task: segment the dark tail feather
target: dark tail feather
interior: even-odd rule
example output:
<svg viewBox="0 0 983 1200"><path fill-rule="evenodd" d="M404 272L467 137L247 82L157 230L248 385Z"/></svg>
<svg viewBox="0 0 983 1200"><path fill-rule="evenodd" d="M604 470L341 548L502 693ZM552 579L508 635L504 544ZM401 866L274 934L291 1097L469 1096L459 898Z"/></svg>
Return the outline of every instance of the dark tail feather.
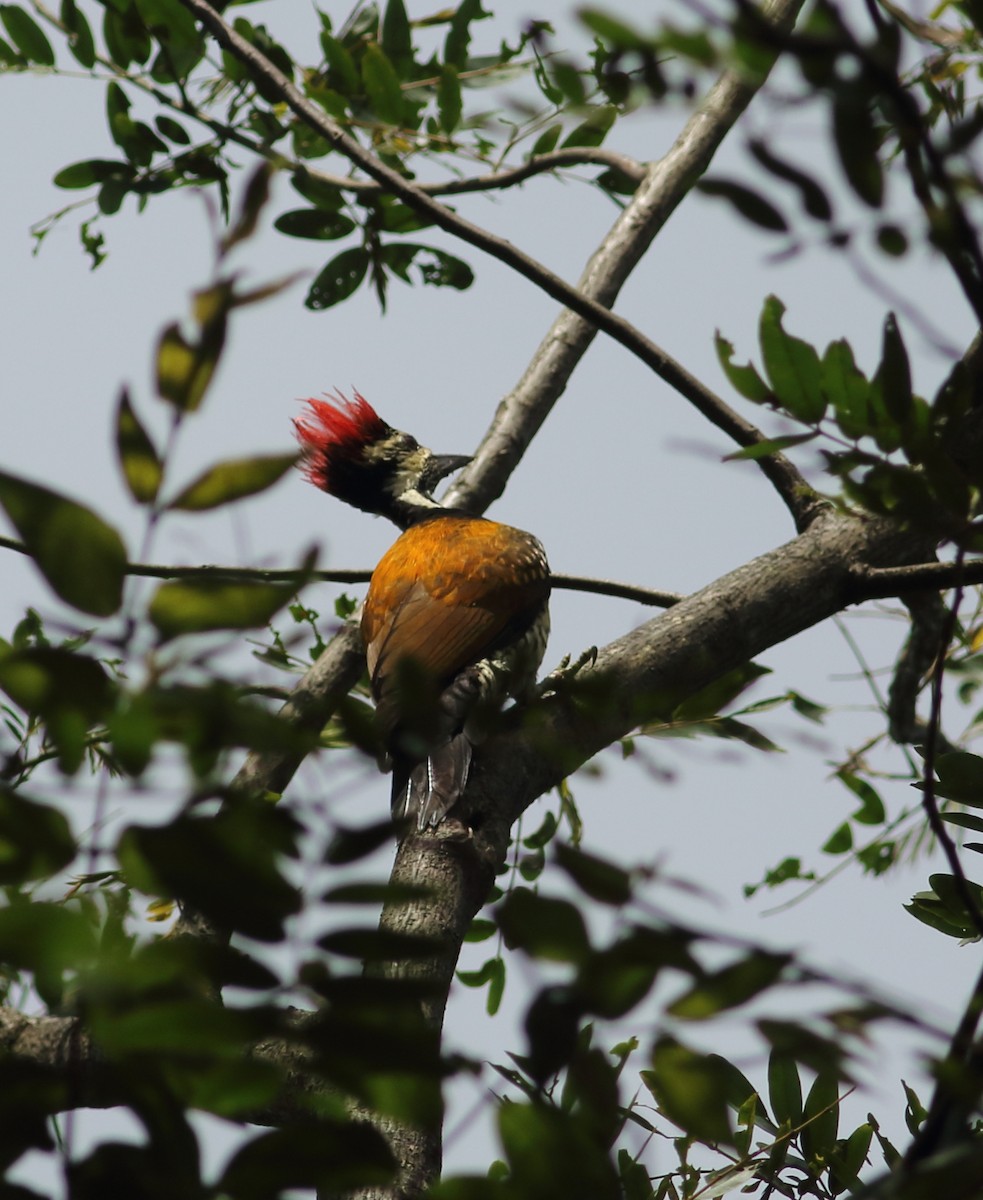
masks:
<svg viewBox="0 0 983 1200"><path fill-rule="evenodd" d="M437 825L460 798L466 786L472 757L472 745L464 734L460 733L433 751L426 760L401 769L398 763L394 767L394 780L392 806L394 818L398 820L414 816L420 832Z"/></svg>

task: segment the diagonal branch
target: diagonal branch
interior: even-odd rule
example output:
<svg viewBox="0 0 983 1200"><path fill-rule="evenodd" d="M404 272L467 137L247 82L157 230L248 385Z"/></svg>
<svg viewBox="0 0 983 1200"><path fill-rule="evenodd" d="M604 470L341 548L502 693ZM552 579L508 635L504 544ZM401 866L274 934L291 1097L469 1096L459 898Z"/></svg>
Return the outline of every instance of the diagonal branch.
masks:
<svg viewBox="0 0 983 1200"><path fill-rule="evenodd" d="M630 323L610 311L604 300L594 298L594 289L579 290L507 241L462 218L377 158L307 97L253 45L231 28L205 0L180 0L206 27L218 43L258 77L274 87L297 116L390 193L448 233L498 259L632 352L742 448L765 441L763 434ZM680 155L673 168L682 175L676 201L680 200L757 89L729 72L713 90L703 110L719 111L719 124L711 147L693 131L693 144L704 148L703 155ZM776 454L759 460L760 467L789 508L799 528L803 528L817 511L816 498L796 468L784 457ZM641 257L671 206L647 236L638 234L620 221L621 263L626 276ZM786 23L793 21L801 0L773 0L772 6ZM640 188L652 207L651 189L659 174L657 164ZM607 239L591 261L607 265ZM491 496L470 508L478 512L490 502Z"/></svg>

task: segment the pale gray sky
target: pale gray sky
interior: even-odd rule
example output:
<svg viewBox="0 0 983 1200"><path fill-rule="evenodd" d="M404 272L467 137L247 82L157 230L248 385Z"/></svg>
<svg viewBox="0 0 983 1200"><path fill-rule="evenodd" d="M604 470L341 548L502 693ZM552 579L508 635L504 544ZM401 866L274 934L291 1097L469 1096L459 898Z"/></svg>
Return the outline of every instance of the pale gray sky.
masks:
<svg viewBox="0 0 983 1200"><path fill-rule="evenodd" d="M756 686L755 698L794 689L843 710L817 731L780 710L761 723L790 753L767 756L709 741L645 743L644 752L677 777L671 784L654 782L642 767L610 751L572 785L587 823L586 848L630 864L651 863L714 894L714 903L658 888L659 903L705 925L801 951L808 961L883 988L930 1018L951 1024L967 997L980 955L917 924L900 907L936 867L923 860L880 881L863 880L854 867L805 903L774 917L761 911L793 894L782 890L744 901L740 889L792 852L820 871L835 865L816 848L856 806L844 788L828 782L829 762L878 727L851 653L835 629L826 625L761 658L776 673ZM118 389L125 380L148 423L163 431L167 414L151 394L150 369L158 330L187 311L189 292L209 279L211 234L205 205L191 192L156 199L140 217L128 198L119 217L102 221L110 258L91 273L70 214L33 258L28 226L79 195L54 189L50 178L70 161L113 154L104 119L104 86L87 79L6 75L0 82L5 114L0 140L9 180L0 197L4 308L0 332L3 385L0 467L46 483L90 504L120 528L134 557L142 538L142 516L126 498L115 464L110 430ZM385 319L368 291L323 314L302 308L303 283L273 302L237 313L225 357L204 411L186 425L171 478L173 488L219 458L287 449L299 398L356 385L386 418L442 452L467 452L476 445L501 394L516 382L556 306L511 272L466 247L452 247L478 274L470 292L392 286ZM793 536L787 513L753 465L719 462L731 447L646 369L601 336L491 515L532 530L544 541L555 569L686 591ZM848 259L815 242L787 262L773 262L774 238L751 231L717 201L694 197L673 217L620 299L617 310L730 400L713 351L715 328L735 343L740 361L755 353L757 315L768 292L782 296L789 330L818 344L846 335L864 368L875 366L886 302L862 282ZM168 519L152 547L154 561L290 565L315 541L325 566L371 566L393 537L391 527L334 503L293 475L262 497L214 515ZM610 201L585 185L540 179L498 198L459 197L456 208L535 255L572 282L616 213ZM504 1013L489 1022L482 997L459 988L451 997L450 1039L496 1061L523 1045L514 1025L536 973L514 961ZM918 253L895 265L873 259L877 272L962 347L973 333L970 317L940 263ZM649 616L626 601L556 594L547 663L611 639ZM908 1038L885 1031L862 1077L879 1085L854 1103L855 1124L870 1107L899 1141L904 1138L899 1077L918 1078ZM803 164L830 174L822 113L757 103L744 127L772 135ZM238 252L237 263L254 283L295 270L315 271L339 246L292 240L267 230ZM389 785L373 773L334 777L327 758L297 783L305 795L322 788L349 819L381 817ZM30 566L6 552L0 596L0 635L7 635L28 603L53 616L66 615ZM678 109L632 118L610 144L647 159L665 151L686 115ZM264 3L249 10L299 53L312 42L313 11ZM889 664L900 626L851 616L875 668ZM449 1141L448 1167L475 1169L491 1158L481 1122ZM903 321L920 388L930 393L946 369L942 356ZM510 0L497 24L474 27L478 40L515 33L526 5ZM480 1084L461 1082L449 1129L496 1078L487 1072ZM763 1079L761 1047L737 1034L744 1073ZM836 186L837 202L862 239L871 219ZM884 784L882 794L893 813L912 801L907 783ZM721 174L743 170L739 134L716 165ZM329 615L330 589L310 588L305 601ZM303 206L281 180L273 210ZM679 17L681 8L660 0L654 11ZM484 945L468 949L470 967L487 956ZM538 824L546 799L527 815L529 830ZM426 230L419 240L451 244ZM433 6L410 2L413 16Z"/></svg>

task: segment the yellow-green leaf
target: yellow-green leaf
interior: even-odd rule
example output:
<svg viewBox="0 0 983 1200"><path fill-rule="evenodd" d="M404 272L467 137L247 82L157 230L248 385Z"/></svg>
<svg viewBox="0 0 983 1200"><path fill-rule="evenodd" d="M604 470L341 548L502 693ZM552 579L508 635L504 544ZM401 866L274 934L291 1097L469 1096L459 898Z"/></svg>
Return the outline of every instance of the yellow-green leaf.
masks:
<svg viewBox="0 0 983 1200"><path fill-rule="evenodd" d="M297 453L228 460L209 468L168 504L167 508L188 511L200 511L214 508L262 491L276 483L297 461Z"/></svg>
<svg viewBox="0 0 983 1200"><path fill-rule="evenodd" d="M142 504L151 503L156 499L163 472L163 465L150 438L133 409L127 389L121 391L117 412L117 452L126 484L134 500Z"/></svg>

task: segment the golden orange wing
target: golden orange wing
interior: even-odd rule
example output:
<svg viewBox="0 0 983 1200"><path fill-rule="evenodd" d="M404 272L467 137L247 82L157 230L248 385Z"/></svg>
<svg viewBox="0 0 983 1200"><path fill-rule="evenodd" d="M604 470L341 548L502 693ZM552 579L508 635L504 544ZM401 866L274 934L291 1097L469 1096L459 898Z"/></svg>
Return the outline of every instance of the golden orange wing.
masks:
<svg viewBox="0 0 983 1200"><path fill-rule="evenodd" d="M495 522L445 513L410 528L389 550L375 569L363 611L362 628L370 677L377 699L382 699L400 661L411 658L441 686L465 667L483 657L534 617L549 594L548 566L540 544L530 535Z"/></svg>

